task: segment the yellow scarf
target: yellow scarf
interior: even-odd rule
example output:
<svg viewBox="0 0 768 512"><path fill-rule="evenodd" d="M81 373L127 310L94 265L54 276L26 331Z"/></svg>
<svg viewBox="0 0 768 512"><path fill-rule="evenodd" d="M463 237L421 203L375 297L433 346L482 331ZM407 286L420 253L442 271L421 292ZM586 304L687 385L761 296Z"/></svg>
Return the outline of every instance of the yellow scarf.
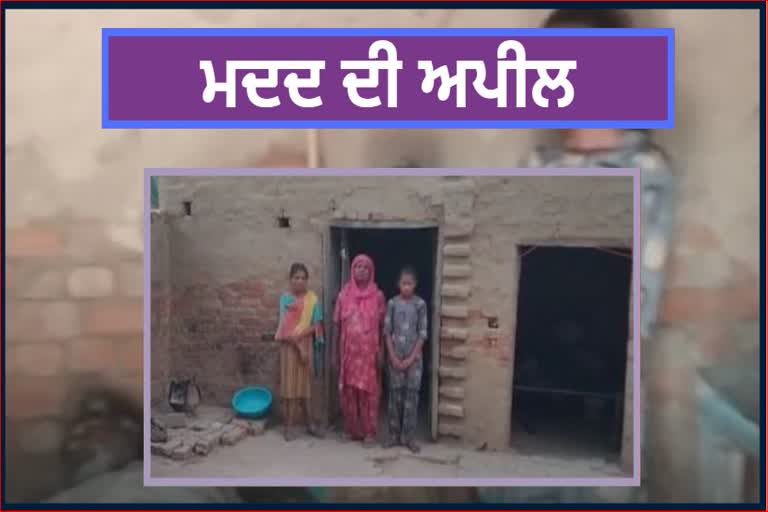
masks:
<svg viewBox="0 0 768 512"><path fill-rule="evenodd" d="M312 320L315 307L318 301L318 299L315 293L311 291L307 291L304 296L303 301L302 313L298 322L294 329L293 333L296 335L308 329L312 324Z"/></svg>

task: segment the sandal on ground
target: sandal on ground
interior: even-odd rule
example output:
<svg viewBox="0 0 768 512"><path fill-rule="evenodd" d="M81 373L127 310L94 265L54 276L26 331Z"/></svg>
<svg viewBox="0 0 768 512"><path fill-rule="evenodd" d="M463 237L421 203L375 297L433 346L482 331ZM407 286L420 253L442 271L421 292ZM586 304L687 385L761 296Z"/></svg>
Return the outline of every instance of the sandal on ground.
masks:
<svg viewBox="0 0 768 512"><path fill-rule="evenodd" d="M283 435L285 442L289 442L293 441L297 439L297 436L295 432L291 430L284 430Z"/></svg>
<svg viewBox="0 0 768 512"><path fill-rule="evenodd" d="M383 449L389 449L394 447L398 444L396 438L392 437L388 437L382 444Z"/></svg>
<svg viewBox="0 0 768 512"><path fill-rule="evenodd" d="M405 445L413 454L417 454L421 452L420 446L414 441L413 440L406 442Z"/></svg>
<svg viewBox="0 0 768 512"><path fill-rule="evenodd" d="M362 444L364 448L371 448L375 446L376 445L376 441L374 437L370 436L367 436L363 439Z"/></svg>
<svg viewBox="0 0 768 512"><path fill-rule="evenodd" d="M312 437L319 439L323 439L324 437L324 433L315 426L310 424L307 428L307 433Z"/></svg>

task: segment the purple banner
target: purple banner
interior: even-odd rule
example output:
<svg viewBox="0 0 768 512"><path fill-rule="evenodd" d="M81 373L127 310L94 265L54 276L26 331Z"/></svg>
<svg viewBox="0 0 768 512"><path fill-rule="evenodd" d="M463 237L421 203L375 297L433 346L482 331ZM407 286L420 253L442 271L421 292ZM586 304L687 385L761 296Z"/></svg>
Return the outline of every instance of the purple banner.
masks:
<svg viewBox="0 0 768 512"><path fill-rule="evenodd" d="M596 30L592 29L103 29L103 127L108 128L397 128L559 128L580 127L667 128L673 125L672 85L673 32L669 29Z"/></svg>

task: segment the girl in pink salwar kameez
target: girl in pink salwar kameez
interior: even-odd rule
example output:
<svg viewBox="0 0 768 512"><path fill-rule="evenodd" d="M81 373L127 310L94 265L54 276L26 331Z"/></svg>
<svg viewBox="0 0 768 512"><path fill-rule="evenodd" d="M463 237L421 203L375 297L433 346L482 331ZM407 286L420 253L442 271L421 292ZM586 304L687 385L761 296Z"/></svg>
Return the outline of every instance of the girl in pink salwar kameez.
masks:
<svg viewBox="0 0 768 512"><path fill-rule="evenodd" d="M363 441L364 445L371 446L375 443L377 429L380 393L380 376L379 372L382 353L382 324L386 309L385 297L375 283L375 271L373 262L367 255L358 255L352 262L351 272L353 277L341 290L336 303L334 318L335 329L339 351L339 385L341 406L346 438Z"/></svg>

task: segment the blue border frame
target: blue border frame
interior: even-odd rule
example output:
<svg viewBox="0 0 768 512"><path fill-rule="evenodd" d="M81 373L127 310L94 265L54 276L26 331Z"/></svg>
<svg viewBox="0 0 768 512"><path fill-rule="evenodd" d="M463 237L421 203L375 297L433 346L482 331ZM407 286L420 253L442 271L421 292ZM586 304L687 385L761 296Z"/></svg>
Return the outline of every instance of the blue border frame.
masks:
<svg viewBox="0 0 768 512"><path fill-rule="evenodd" d="M187 28L102 28L102 107L101 111L102 129L262 129L266 128L283 129L394 129L557 129L590 128L645 129L668 129L674 127L674 28L593 29L493 28L383 28L379 29L365 28L227 28L215 29ZM321 37L336 36L355 37L366 36L407 37L446 36L461 37L498 36L549 37L553 36L616 37L626 36L665 37L667 41L667 119L658 121L636 120L577 121L473 120L443 121L439 120L319 120L295 121L233 120L109 120L109 40L110 36L133 37L177 37L181 36L214 37L246 36L253 37L285 36L302 37Z"/></svg>

